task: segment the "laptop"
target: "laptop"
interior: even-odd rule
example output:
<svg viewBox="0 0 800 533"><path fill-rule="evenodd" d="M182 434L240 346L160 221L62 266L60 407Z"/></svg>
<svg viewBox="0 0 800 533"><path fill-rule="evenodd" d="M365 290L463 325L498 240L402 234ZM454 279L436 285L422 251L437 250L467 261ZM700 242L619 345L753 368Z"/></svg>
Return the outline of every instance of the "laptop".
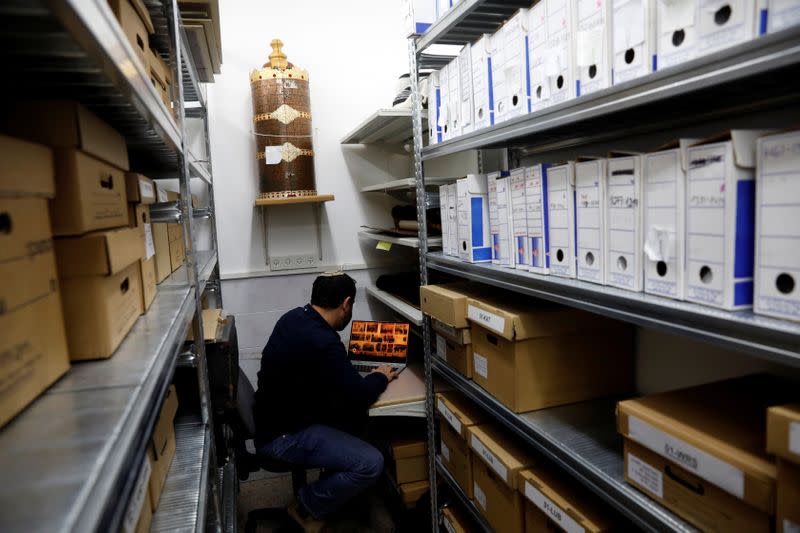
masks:
<svg viewBox="0 0 800 533"><path fill-rule="evenodd" d="M409 323L366 321L352 321L348 352L349 359L354 368L361 373L367 373L382 365L390 365L396 373L402 371L406 367L408 353Z"/></svg>

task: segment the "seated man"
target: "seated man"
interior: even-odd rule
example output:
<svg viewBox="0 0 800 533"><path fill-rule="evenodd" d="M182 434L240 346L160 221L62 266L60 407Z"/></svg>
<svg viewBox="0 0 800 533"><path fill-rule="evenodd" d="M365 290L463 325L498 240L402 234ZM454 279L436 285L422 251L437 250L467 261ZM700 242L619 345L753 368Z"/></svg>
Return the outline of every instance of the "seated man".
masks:
<svg viewBox="0 0 800 533"><path fill-rule="evenodd" d="M337 510L350 499L376 482L383 470L383 456L377 449L355 436L367 419L368 409L396 376L388 365L380 367L363 377L350 365L347 352L337 332L342 330L350 323L356 290L355 281L345 273L320 275L313 284L310 304L289 311L279 319L262 353L254 413L257 427L256 445L258 453L279 460L312 468L324 468L327 476L300 489L297 502L288 511L308 531L318 530L322 525L321 520Z"/></svg>

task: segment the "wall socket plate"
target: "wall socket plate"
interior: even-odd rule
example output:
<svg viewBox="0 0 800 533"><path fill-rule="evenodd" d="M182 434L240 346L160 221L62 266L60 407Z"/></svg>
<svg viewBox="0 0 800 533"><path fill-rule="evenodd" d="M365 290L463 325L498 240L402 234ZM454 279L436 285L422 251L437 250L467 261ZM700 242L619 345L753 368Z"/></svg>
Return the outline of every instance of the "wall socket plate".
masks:
<svg viewBox="0 0 800 533"><path fill-rule="evenodd" d="M270 269L274 271L316 268L319 264L318 256L314 254L305 254L303 255L275 256L269 258L269 263Z"/></svg>

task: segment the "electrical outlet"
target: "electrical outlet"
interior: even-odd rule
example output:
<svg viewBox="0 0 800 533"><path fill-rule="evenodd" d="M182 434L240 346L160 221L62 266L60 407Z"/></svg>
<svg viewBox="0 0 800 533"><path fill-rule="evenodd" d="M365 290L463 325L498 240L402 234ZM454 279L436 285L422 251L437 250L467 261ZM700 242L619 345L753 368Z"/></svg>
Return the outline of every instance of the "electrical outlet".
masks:
<svg viewBox="0 0 800 533"><path fill-rule="evenodd" d="M282 270L290 270L314 268L318 266L318 257L314 254L306 254L302 255L297 255L270 257L269 263L271 270L275 271Z"/></svg>

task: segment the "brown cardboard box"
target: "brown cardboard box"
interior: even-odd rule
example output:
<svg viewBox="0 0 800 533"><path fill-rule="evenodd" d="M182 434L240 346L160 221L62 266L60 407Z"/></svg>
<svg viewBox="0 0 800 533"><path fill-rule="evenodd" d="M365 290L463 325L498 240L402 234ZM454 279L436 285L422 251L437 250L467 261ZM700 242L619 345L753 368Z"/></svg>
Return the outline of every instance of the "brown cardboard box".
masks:
<svg viewBox="0 0 800 533"><path fill-rule="evenodd" d="M472 330L473 350L473 380L510 409L518 413L628 392L632 388L634 347L632 328L625 328L607 333L591 332L550 336L545 325L551 322L554 330L558 331L558 321L544 320L541 333L545 336L513 342L474 323ZM526 335L532 335L533 331L530 325L526 325Z"/></svg>
<svg viewBox="0 0 800 533"><path fill-rule="evenodd" d="M437 332L434 336L434 353L456 371L468 379L472 379L473 375L473 350L471 344L463 345L455 342L444 337Z"/></svg>
<svg viewBox="0 0 800 533"><path fill-rule="evenodd" d="M463 513L458 508L451 506L446 506L441 508L442 523L445 530L449 533L471 533L473 530L469 522Z"/></svg>
<svg viewBox="0 0 800 533"><path fill-rule="evenodd" d="M140 61L146 73L149 69L148 53L150 49L149 34L154 33L153 25L147 10L141 3L141 0L109 0L109 3L126 36ZM134 4L141 4L141 12L134 6Z"/></svg>
<svg viewBox="0 0 800 533"><path fill-rule="evenodd" d="M765 452L766 411L768 406L788 403L799 394L798 388L790 383L765 375L753 375L624 401L618 403L618 430L624 436L644 446L766 513L774 512L776 467L774 459Z"/></svg>
<svg viewBox="0 0 800 533"><path fill-rule="evenodd" d="M165 106L174 116L175 112L171 101L172 73L168 66L160 56L151 49L148 51L149 71L151 82L160 96Z"/></svg>
<svg viewBox="0 0 800 533"><path fill-rule="evenodd" d="M157 291L155 272L155 257L148 259L140 259L139 264L139 270L142 287L142 297L140 313L144 314L148 311L150 306L155 298Z"/></svg>
<svg viewBox="0 0 800 533"><path fill-rule="evenodd" d="M177 391L174 385L170 385L165 394L160 413L154 427L151 443L156 459L160 459L166 446L170 433L174 433L174 427L173 423L179 404L178 402Z"/></svg>
<svg viewBox="0 0 800 533"><path fill-rule="evenodd" d="M0 229L0 262L26 258L41 253L52 251L52 240L48 207L48 200L41 197L0 197L0 213L2 225Z"/></svg>
<svg viewBox="0 0 800 533"><path fill-rule="evenodd" d="M0 174L0 195L23 195L42 196L52 198L55 192L53 155L51 148L0 134L0 158L3 162L3 170Z"/></svg>
<svg viewBox="0 0 800 533"><path fill-rule="evenodd" d="M75 101L54 101L24 101L16 102L13 108L4 117L5 121L3 125L7 131L24 138L55 148L67 148L80 150L116 167L123 170L129 170L129 164L127 147L123 136L90 111Z"/></svg>
<svg viewBox="0 0 800 533"><path fill-rule="evenodd" d="M776 528L779 533L794 533L800 530L800 466L784 460L779 460L777 474L777 495Z"/></svg>
<svg viewBox="0 0 800 533"><path fill-rule="evenodd" d="M437 406L437 410L444 419L461 438L466 440L469 436L468 429L473 426L480 424L488 420L488 416L482 411L461 396L454 392L442 392L436 394Z"/></svg>
<svg viewBox="0 0 800 533"><path fill-rule="evenodd" d="M181 238L169 242L170 260L171 270L174 271L184 264L185 260L185 247L183 239Z"/></svg>
<svg viewBox="0 0 800 533"><path fill-rule="evenodd" d="M544 302L531 303L526 305L481 297L483 298L470 298L467 303L467 312L469 321L482 327L489 331L510 341L519 341L531 338L548 337L564 334L570 334L578 331L579 321L589 319L582 316L583 312ZM473 329L473 343L475 342Z"/></svg>
<svg viewBox="0 0 800 533"><path fill-rule="evenodd" d="M117 273L140 259L144 256L144 248L143 237L139 229L126 227L110 230L92 232L76 237L63 237L55 240L55 249L60 279L88 276L105 276Z"/></svg>
<svg viewBox="0 0 800 533"><path fill-rule="evenodd" d="M212 341L216 340L219 326L225 324L226 319L222 318L223 309L203 309L202 314L203 332L206 341ZM192 328L188 328L186 340L190 341L194 340L194 333Z"/></svg>
<svg viewBox="0 0 800 533"><path fill-rule="evenodd" d="M55 151L56 177L56 196L50 205L54 235L75 235L94 230L123 226L128 224L128 218L126 188L123 172L110 165L77 150L59 149Z"/></svg>
<svg viewBox="0 0 800 533"><path fill-rule="evenodd" d="M520 471L519 489L528 501L526 507L526 531L545 531L549 521L558 525L558 530L573 531L584 531L590 533L597 533L613 530L614 520L603 503L583 486L551 467L542 465Z"/></svg>
<svg viewBox="0 0 800 533"><path fill-rule="evenodd" d="M169 245L167 225L163 223L154 223L152 227L155 256L155 270L157 283L161 283L172 272Z"/></svg>
<svg viewBox="0 0 800 533"><path fill-rule="evenodd" d="M430 486L429 482L426 480L402 484L398 488L403 502L407 509L414 507L421 497L429 490Z"/></svg>
<svg viewBox="0 0 800 533"><path fill-rule="evenodd" d="M65 324L67 329L70 356L72 360L97 359L111 357L140 315L141 295L142 291L138 269L138 262L133 262L126 268L115 274L108 276L85 276L61 280Z"/></svg>
<svg viewBox="0 0 800 533"><path fill-rule="evenodd" d="M145 498L143 502L138 522L137 523L135 531L137 533L150 533L152 521L153 516L153 512L149 498Z"/></svg>
<svg viewBox="0 0 800 533"><path fill-rule="evenodd" d="M149 485L150 502L153 510L157 510L163 488L175 451L176 444L173 421L177 411L178 403L176 390L174 385L168 388L166 395L159 417L156 422L150 444L148 448L148 455L152 469L151 477Z"/></svg>
<svg viewBox="0 0 800 533"><path fill-rule="evenodd" d="M726 533L753 533L770 531L770 519L769 515L744 502L694 474L629 439L625 439L624 456L625 480L650 497L701 529L711 532Z"/></svg>
<svg viewBox="0 0 800 533"><path fill-rule="evenodd" d="M767 411L767 451L789 461L800 464L800 403L771 407Z"/></svg>
<svg viewBox="0 0 800 533"><path fill-rule="evenodd" d="M464 492L469 498L473 498L473 487L472 454L467 440L457 433L447 423L440 423L440 458L443 465L453 477Z"/></svg>
<svg viewBox="0 0 800 533"><path fill-rule="evenodd" d="M183 233L183 225L176 223L169 223L165 225L167 226L169 242L172 242L181 239L182 241Z"/></svg>
<svg viewBox="0 0 800 533"><path fill-rule="evenodd" d="M390 452L393 459L394 465L392 472L395 482L399 485L428 479L428 465L426 452L427 448L425 439L401 439L393 441L390 445Z"/></svg>
<svg viewBox="0 0 800 533"><path fill-rule="evenodd" d="M438 320L439 319L431 318L432 329L437 333L440 334L447 339L459 344L466 345L471 343L471 331L469 327L461 328L456 328Z"/></svg>
<svg viewBox="0 0 800 533"><path fill-rule="evenodd" d="M523 511L524 507L522 495L516 490L504 483L492 469L473 452L472 456L473 472L473 502L495 531L506 533L524 533L524 522Z"/></svg>
<svg viewBox="0 0 800 533"><path fill-rule="evenodd" d="M464 328L469 327L466 314L467 301L470 296L478 293L480 289L476 286L468 283L455 283L446 285L429 285L420 287L421 310L432 317L455 328Z"/></svg>
<svg viewBox="0 0 800 533"><path fill-rule="evenodd" d="M469 443L474 455L479 457L481 461L488 465L501 482L513 489L518 489L518 474L523 468L534 465L536 461L532 453L525 450L505 432L490 424L472 425L467 429Z"/></svg>
<svg viewBox="0 0 800 533"><path fill-rule="evenodd" d="M156 191L154 181L143 175L136 173L129 172L125 174L126 184L126 189L127 201L131 203L152 204L156 202Z"/></svg>

